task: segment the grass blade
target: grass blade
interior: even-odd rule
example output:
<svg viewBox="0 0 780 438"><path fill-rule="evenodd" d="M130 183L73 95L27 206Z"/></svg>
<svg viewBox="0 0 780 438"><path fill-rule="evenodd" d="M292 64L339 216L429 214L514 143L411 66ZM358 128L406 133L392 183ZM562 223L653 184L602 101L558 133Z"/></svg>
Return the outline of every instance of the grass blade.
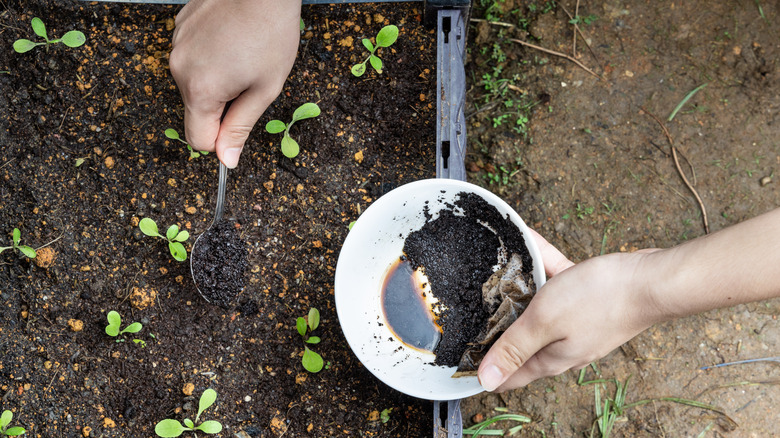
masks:
<svg viewBox="0 0 780 438"><path fill-rule="evenodd" d="M667 121L671 122L675 116L684 105L700 90L708 85L708 83L704 83L694 89L685 96L681 102L677 105L668 118Z"/></svg>

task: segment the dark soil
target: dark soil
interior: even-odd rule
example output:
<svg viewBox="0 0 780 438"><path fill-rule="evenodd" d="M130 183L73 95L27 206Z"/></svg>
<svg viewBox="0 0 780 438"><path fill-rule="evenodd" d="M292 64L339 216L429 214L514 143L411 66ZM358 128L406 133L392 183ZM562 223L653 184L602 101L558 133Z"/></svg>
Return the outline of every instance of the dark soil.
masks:
<svg viewBox="0 0 780 438"><path fill-rule="evenodd" d="M435 364L445 366L457 366L470 342L474 342L480 333L487 325L487 321L490 316L482 299L482 286L491 276L499 263L505 263L507 255L500 261L499 253L503 247L506 254L520 253L533 269L529 253L523 242L522 234L509 218L505 218L492 206L480 196L465 192L460 194L452 207L441 210L439 216L426 222L422 228L409 234L405 240L404 252L414 270L421 268L429 280L432 294L441 301L445 309L437 321L442 329L441 339L434 350ZM463 210L464 215L456 214L455 208Z"/></svg>
<svg viewBox="0 0 780 438"><path fill-rule="evenodd" d="M237 233L236 228L232 222L223 220L211 227L197 239L197 245L193 246L191 257L192 274L196 286L200 293L209 302L227 309L231 305L236 297L244 288L244 276L248 266L246 244Z"/></svg>
<svg viewBox="0 0 780 438"><path fill-rule="evenodd" d="M217 168L214 154L192 159L184 146L165 139L166 127L183 132L182 102L166 65L175 16L180 6L19 0L0 3L0 72L0 125L0 246L9 243L14 226L22 230L22 243L38 248L50 242L54 263L42 268L8 250L0 256L0 384L3 408L14 411L14 424L26 427L30 437L152 437L154 425L164 418L195 418L198 396L209 386L218 392L217 402L200 419L220 421L225 427L221 437L426 436L431 430L432 403L405 396L380 383L356 360L340 330L333 300L333 272L348 226L376 198L397 185L434 176L435 52L431 32L422 26L421 4L304 7L304 32L297 61L280 97L269 109L250 138L237 169L231 171L227 209L241 227L236 230L248 247L246 285L227 309L205 303L192 283L189 265L173 261L166 246L138 231L138 220L149 216L165 227L175 223L197 237L212 221ZM268 119L289 119L295 108L306 102L318 102L323 115L295 125L292 133L302 147L294 161L281 155L278 137L261 130ZM42 18L52 36L77 28L87 35L87 44L74 50L60 44L19 55L9 49L16 38L35 38L29 23L34 15ZM366 57L359 39L373 36L386 24L396 24L401 30L397 43L381 52L385 71L353 78L349 68ZM327 363L321 372L311 375L300 365L304 346L294 323L314 306L321 312L317 351ZM108 311L117 310L125 323L140 321L145 328L135 336L147 343L115 342L104 333ZM379 413L392 408L388 422L381 422Z"/></svg>

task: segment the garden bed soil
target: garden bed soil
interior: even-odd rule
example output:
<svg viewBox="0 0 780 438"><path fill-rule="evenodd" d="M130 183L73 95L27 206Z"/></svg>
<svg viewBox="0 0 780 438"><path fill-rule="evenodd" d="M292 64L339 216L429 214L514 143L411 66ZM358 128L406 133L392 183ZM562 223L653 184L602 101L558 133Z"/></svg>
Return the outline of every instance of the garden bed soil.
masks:
<svg viewBox="0 0 780 438"><path fill-rule="evenodd" d="M246 286L226 308L206 303L191 280L189 263L172 260L164 240L144 236L138 228L139 219L150 216L164 229L175 223L192 234L186 249L212 223L218 168L214 154L192 159L185 147L164 137L165 128L183 129L182 102L166 65L177 7L67 1L3 2L0 33L6 50L0 51L0 124L0 242L10 241L12 228L21 228L23 244L50 249L51 262L43 267L7 250L0 257L0 324L2 408L14 411L14 424L24 426L31 437L152 437L154 425L164 418L195 418L198 397L208 387L218 391L217 403L200 417L226 426L220 436L426 436L432 429L432 403L402 395L379 382L354 357L341 332L332 300L336 260L349 226L373 200L400 184L434 176L435 46L432 32L422 26L421 4L304 7L302 40L296 63L281 95L268 110L249 139L238 168L230 172L225 213L248 248ZM265 133L261 128L270 119L289 119L294 109L306 101L319 103L323 115L296 124L290 133L301 144L301 155L291 160L280 154L280 136ZM41 17L52 36L75 28L86 33L86 45L73 49L58 44L19 55L9 49L16 38L35 38L29 24L32 17ZM367 55L359 39L373 36L386 24L396 24L402 32L392 48L380 50L385 73L352 77L350 67ZM325 369L313 375L300 365L304 344L294 322L318 307L322 321L314 334L323 341L310 347L325 359ZM143 330L118 342L104 333L108 311L119 311L125 324L142 322Z"/></svg>

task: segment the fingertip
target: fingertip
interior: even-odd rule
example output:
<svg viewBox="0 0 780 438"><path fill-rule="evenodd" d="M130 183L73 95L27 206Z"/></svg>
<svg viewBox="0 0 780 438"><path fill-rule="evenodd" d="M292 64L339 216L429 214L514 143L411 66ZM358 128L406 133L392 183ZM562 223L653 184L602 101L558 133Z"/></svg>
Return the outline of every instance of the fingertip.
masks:
<svg viewBox="0 0 780 438"><path fill-rule="evenodd" d="M220 160L227 168L232 169L236 168L242 151L243 147L229 147L224 149L218 149L217 154Z"/></svg>
<svg viewBox="0 0 780 438"><path fill-rule="evenodd" d="M481 386L487 391L492 392L499 388L505 380L504 375L498 367L492 364L488 364L480 367L478 371L478 379ZM485 363L483 359L483 364Z"/></svg>
<svg viewBox="0 0 780 438"><path fill-rule="evenodd" d="M549 243L546 239L533 229L529 229L529 230L537 245L541 254L546 274L550 277L552 277L560 273L574 265L575 264L571 261L553 245Z"/></svg>

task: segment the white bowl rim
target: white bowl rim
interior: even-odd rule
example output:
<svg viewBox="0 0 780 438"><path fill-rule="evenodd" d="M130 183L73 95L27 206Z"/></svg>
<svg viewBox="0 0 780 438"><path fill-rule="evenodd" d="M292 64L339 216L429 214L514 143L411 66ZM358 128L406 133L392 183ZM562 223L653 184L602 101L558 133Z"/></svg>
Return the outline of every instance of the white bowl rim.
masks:
<svg viewBox="0 0 780 438"><path fill-rule="evenodd" d="M533 274L538 291L546 280L540 252L526 225L514 209L494 193L471 183L451 179L437 178L416 181L402 185L385 194L370 205L358 219L345 239L338 259L334 281L335 302L339 321L348 344L363 365L385 384L405 394L424 399L435 400L454 400L471 396L484 391L476 377L456 378L431 380L439 383L438 388L427 388L423 382L415 381L417 377L434 373L452 373L456 369L437 366L421 362L420 373L410 377L409 372L417 369L411 364L403 365L404 360L392 364L392 360L378 353L372 354L367 352L368 343L387 344L381 336L372 336L378 341L368 341L369 335L366 330L378 330L369 321L377 312L365 312L365 317L355 315L355 287L350 279L356 275L367 276L363 269L356 272L348 267L347 263L368 263L369 269L373 265L365 261L369 255L362 252L371 246L366 243L381 230L376 227L378 221L388 221L388 213L394 216L389 220L397 222L397 216L410 203L426 199L432 203L434 199L422 197L416 200L415 195L422 193L440 193L439 203L448 196L456 200L459 193L466 192L477 194L499 210L504 217L508 216L523 234L525 243L534 263ZM381 282L390 263L381 267L380 284L367 289L376 289L376 300L381 292ZM392 347L405 352L408 356L416 357L409 348L397 341ZM408 368L406 374L400 371L395 372L392 368L400 364ZM400 237L394 232L389 239L405 241L407 233ZM370 282L377 283L378 266L371 277ZM422 207L409 214L422 216ZM382 344L383 353L387 353L389 347ZM375 297L357 297L364 300L373 300ZM375 319L382 320L381 309ZM397 259L401 251L390 256ZM385 328L386 334L393 336L389 329ZM375 239L374 242L377 246L382 239ZM434 216L445 206L440 205ZM426 204L434 210L436 205ZM408 230L418 229L421 224ZM429 370L428 366L440 370Z"/></svg>

